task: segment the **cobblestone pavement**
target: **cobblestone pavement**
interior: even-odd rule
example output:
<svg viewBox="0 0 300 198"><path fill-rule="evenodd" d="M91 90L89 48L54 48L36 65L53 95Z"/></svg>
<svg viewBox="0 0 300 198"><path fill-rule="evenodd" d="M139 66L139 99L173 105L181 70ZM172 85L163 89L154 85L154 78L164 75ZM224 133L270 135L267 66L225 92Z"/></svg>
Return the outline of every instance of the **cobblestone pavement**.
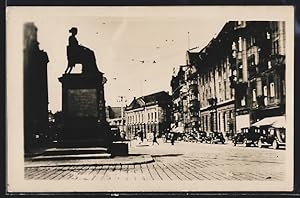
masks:
<svg viewBox="0 0 300 198"><path fill-rule="evenodd" d="M118 164L116 165L71 166L55 167L29 167L25 168L25 179L44 180L131 180L144 181L191 180L230 180L237 181L241 180L246 181L280 181L285 179L285 150L275 150L264 148L260 149L255 147L247 148L239 146L235 147L230 144L220 145L201 144L193 143L178 142L173 145L161 141L159 145L153 145L149 143L138 144L137 142L132 142L130 149L130 153L135 154L151 154L156 162L143 164L127 165Z"/></svg>

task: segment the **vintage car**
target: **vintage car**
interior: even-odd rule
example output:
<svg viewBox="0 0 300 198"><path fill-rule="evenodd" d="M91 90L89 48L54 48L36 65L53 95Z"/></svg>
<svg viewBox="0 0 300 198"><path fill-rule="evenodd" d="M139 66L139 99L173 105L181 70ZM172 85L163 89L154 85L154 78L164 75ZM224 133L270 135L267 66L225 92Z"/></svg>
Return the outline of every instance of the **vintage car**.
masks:
<svg viewBox="0 0 300 198"><path fill-rule="evenodd" d="M210 132L205 139L206 144L207 143L214 144L222 143L223 144L225 143L225 139L222 133L220 132Z"/></svg>
<svg viewBox="0 0 300 198"><path fill-rule="evenodd" d="M252 128L242 128L240 133L236 133L233 138L232 141L234 146L236 146L238 144L242 144L247 147L252 145L255 146L256 146L259 139L259 133L255 128L251 127Z"/></svg>
<svg viewBox="0 0 300 198"><path fill-rule="evenodd" d="M256 130L259 131L260 136L259 137L258 144L257 142L259 148L266 146L272 146L273 150L279 148L279 146L285 146L286 142L286 120L285 116L274 116L272 117L268 117L264 118L257 122L252 125L252 126L256 127Z"/></svg>
<svg viewBox="0 0 300 198"><path fill-rule="evenodd" d="M169 132L165 135L165 141L166 143L169 139L170 140L170 142L174 135L175 140L179 140L179 141L183 140L184 136L184 127L182 126L176 126L178 127L174 126L176 127L171 128Z"/></svg>
<svg viewBox="0 0 300 198"><path fill-rule="evenodd" d="M202 131L201 130L198 134L198 141L201 143L205 142L205 141L207 134L206 132Z"/></svg>
<svg viewBox="0 0 300 198"><path fill-rule="evenodd" d="M260 127L260 131L261 131L259 140L258 141L258 147L260 148L266 146L270 146L274 149L278 149L280 145L281 146L285 146L286 140L286 132L284 128L265 127Z"/></svg>

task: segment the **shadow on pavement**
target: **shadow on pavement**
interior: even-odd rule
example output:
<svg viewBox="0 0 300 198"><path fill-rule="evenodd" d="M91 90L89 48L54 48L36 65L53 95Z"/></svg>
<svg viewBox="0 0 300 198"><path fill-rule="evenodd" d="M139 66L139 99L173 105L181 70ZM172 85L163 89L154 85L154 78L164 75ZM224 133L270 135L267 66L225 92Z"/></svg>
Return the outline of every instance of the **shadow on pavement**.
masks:
<svg viewBox="0 0 300 198"><path fill-rule="evenodd" d="M153 157L175 157L183 155L184 154L160 154L156 155L150 155Z"/></svg>

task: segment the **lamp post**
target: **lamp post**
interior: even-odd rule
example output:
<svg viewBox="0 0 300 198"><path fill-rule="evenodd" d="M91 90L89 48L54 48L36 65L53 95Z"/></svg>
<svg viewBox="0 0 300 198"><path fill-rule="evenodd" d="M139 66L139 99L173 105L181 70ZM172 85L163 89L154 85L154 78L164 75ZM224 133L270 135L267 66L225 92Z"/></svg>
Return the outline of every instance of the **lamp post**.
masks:
<svg viewBox="0 0 300 198"><path fill-rule="evenodd" d="M128 101L125 99L125 96L118 96L119 99L116 101L121 102L121 132L124 132L124 102Z"/></svg>

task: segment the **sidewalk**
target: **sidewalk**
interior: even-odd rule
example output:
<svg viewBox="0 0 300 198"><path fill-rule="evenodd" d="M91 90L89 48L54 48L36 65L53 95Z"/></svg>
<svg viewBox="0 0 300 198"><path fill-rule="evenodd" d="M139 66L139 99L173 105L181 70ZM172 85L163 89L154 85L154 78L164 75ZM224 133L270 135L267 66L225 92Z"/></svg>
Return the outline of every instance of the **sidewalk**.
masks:
<svg viewBox="0 0 300 198"><path fill-rule="evenodd" d="M154 162L154 160L151 155L147 154L143 154L131 153L130 151L135 149L131 147L137 147L150 146L151 142L146 142L146 141L140 144L136 141L133 141L128 144L129 148L129 155L127 156L116 156L111 158L101 159L71 159L67 160L63 159L59 160L51 160L37 161L33 161L30 157L25 159L25 166L26 168L33 167L50 167L71 166L87 166L108 165L129 165L142 164Z"/></svg>

